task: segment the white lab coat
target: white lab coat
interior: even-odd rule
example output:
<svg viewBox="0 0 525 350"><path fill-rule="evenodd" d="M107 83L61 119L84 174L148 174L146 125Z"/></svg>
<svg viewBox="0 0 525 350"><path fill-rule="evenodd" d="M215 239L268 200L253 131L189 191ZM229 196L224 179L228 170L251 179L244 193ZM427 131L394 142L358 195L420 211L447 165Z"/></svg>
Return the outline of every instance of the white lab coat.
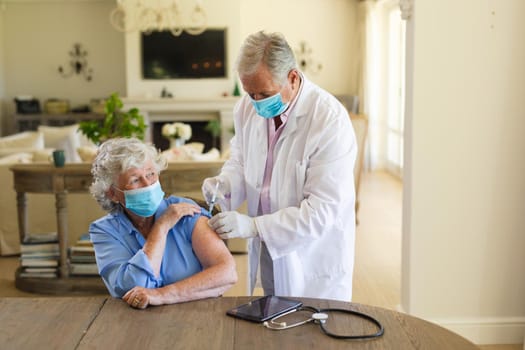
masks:
<svg viewBox="0 0 525 350"><path fill-rule="evenodd" d="M306 79L303 74L303 85L296 104L275 147L273 172L270 189L271 214L259 216L255 220L260 236L249 241L249 259L250 287L253 292L259 260L261 237L266 244L274 265L275 295L351 300L355 233L355 195L353 171L357 150L354 132L347 111L333 96ZM230 199L223 204L223 210L235 210L246 200L249 216L256 217L259 203L268 148L266 120L256 114L248 96L244 96L234 108L234 119L235 135L231 142L231 156L222 168L221 175L229 179L232 191Z"/></svg>

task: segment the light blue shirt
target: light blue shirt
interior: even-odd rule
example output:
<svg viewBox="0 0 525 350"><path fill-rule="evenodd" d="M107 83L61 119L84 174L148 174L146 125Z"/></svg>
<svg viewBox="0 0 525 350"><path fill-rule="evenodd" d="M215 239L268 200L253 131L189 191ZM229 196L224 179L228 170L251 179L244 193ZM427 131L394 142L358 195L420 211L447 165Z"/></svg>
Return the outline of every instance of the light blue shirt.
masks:
<svg viewBox="0 0 525 350"><path fill-rule="evenodd" d="M121 298L126 292L136 286L141 286L147 288L159 288L181 280L202 271L202 266L192 248L192 232L198 218L202 215L209 217L207 210L202 209L200 214L182 217L177 224L168 231L164 254L162 260L159 277L155 277L151 264L142 249L146 240L134 226L122 210L107 215L97 220L90 225L90 238L93 243L99 272L107 288L112 296ZM162 215L170 204L184 202L195 203L185 198L170 196L162 201L155 215L156 219Z"/></svg>

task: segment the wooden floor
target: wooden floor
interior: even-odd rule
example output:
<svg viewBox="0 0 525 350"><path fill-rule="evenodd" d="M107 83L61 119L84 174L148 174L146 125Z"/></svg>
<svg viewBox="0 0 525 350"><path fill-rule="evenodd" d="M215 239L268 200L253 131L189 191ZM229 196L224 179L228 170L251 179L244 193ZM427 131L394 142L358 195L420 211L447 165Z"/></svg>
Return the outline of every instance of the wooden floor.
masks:
<svg viewBox="0 0 525 350"><path fill-rule="evenodd" d="M383 172L366 173L361 179L360 198L360 209L358 215L359 224L356 233L356 257L353 288L353 301L357 302L391 309L395 309L400 303L400 272L401 250L401 215L402 185L399 180ZM14 272L18 264L18 257L0 257L0 297L23 296L35 296L35 294L26 293L18 290L14 287ZM247 295L248 291L246 278L247 264L247 254L235 254L239 277L239 282L225 294L229 296ZM524 350L523 345L491 345L479 347L483 350ZM255 294L261 295L260 289L256 289Z"/></svg>

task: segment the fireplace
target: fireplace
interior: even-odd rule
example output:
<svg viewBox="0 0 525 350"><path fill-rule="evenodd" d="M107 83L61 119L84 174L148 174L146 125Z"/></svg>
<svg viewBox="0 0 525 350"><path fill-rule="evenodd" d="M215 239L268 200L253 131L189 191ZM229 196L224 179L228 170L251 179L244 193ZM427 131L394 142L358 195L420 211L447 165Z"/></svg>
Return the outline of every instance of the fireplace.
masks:
<svg viewBox="0 0 525 350"><path fill-rule="evenodd" d="M161 131L162 125L166 123L178 122L189 123L192 127L192 137L188 142L201 142L205 144L205 152L210 150L214 145L222 153L226 151L229 147L229 142L232 136L231 130L233 129L233 108L239 97L225 97L214 99L187 99L167 98L155 99L151 98L147 99L139 99L123 98L124 105L124 109L134 108L138 108L140 113L144 115L148 126L146 140L153 142L156 146L162 150L169 149L169 141L161 135ZM211 120L219 120L221 127L221 134L215 141L205 129L206 124Z"/></svg>

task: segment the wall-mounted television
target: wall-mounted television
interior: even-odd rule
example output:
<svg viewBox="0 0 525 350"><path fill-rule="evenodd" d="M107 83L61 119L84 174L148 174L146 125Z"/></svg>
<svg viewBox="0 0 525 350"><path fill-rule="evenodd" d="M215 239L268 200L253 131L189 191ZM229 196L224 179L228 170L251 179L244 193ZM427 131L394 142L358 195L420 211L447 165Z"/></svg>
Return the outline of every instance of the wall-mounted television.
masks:
<svg viewBox="0 0 525 350"><path fill-rule="evenodd" d="M226 53L226 29L209 29L198 35L191 35L185 32L178 36L172 35L170 31L154 31L149 34L141 32L141 44L142 74L144 79L187 79L210 78L225 78L227 70Z"/></svg>

